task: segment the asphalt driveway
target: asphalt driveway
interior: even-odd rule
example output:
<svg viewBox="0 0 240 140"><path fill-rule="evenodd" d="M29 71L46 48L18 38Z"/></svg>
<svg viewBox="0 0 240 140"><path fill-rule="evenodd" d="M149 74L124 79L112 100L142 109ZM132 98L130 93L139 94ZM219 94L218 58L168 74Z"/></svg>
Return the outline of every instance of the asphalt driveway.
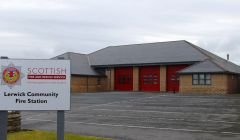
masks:
<svg viewBox="0 0 240 140"><path fill-rule="evenodd" d="M77 94L72 95L72 101L71 111L67 111L65 114L66 118L65 126L67 132L89 135L108 137L118 140L240 140L240 95L187 95L164 93L166 94L154 93L126 92L108 92L106 93L99 93ZM25 129L33 129L56 130L56 111L43 111L39 112L25 111L22 114L22 127Z"/></svg>

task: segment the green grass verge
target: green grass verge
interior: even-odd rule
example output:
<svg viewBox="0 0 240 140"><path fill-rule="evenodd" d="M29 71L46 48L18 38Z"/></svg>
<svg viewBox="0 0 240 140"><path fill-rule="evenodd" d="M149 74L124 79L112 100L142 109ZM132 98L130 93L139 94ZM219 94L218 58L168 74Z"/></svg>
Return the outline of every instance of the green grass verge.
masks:
<svg viewBox="0 0 240 140"><path fill-rule="evenodd" d="M56 140L56 133L54 132L43 131L39 131L35 130L37 131L25 131L13 133L9 133L7 137L7 140ZM65 133L65 140L110 140L112 139L101 138L89 136L84 136L72 134L67 133L66 135Z"/></svg>

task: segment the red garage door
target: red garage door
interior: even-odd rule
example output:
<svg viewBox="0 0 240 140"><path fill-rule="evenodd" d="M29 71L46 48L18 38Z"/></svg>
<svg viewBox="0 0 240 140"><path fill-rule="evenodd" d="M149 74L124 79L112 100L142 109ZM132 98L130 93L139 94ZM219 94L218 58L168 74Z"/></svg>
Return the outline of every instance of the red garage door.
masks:
<svg viewBox="0 0 240 140"><path fill-rule="evenodd" d="M160 67L158 66L147 66L145 67L140 67L140 90L143 91L160 91Z"/></svg>
<svg viewBox="0 0 240 140"><path fill-rule="evenodd" d="M115 90L124 91L129 91L133 90L133 68L131 67L126 67L122 68L115 68Z"/></svg>
<svg viewBox="0 0 240 140"><path fill-rule="evenodd" d="M179 75L176 73L179 71L189 66L187 65L174 65L172 66L167 66L167 91L172 92L179 92Z"/></svg>

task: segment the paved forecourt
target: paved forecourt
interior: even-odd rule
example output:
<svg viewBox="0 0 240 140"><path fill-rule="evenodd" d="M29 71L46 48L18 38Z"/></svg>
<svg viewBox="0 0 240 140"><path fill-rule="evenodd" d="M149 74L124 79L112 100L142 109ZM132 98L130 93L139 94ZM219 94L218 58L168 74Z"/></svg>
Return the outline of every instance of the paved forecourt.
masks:
<svg viewBox="0 0 240 140"><path fill-rule="evenodd" d="M71 101L71 111L66 112L66 131L69 132L81 134L108 137L119 140L157 140L161 139L168 140L190 140L207 139L230 140L240 140L240 95L186 95L166 93L152 93L130 92L106 92L104 93L73 94ZM23 128L28 129L33 129L56 130L56 112L50 112L46 111L36 112L26 111L22 113L22 119Z"/></svg>

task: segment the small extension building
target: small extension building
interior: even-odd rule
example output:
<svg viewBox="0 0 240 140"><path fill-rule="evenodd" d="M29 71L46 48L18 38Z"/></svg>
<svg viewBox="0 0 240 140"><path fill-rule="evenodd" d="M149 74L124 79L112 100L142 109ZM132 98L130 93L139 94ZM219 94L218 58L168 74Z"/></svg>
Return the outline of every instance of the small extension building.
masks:
<svg viewBox="0 0 240 140"><path fill-rule="evenodd" d="M57 56L51 59L66 59L70 60L71 78L71 92L81 92L83 93L88 92L92 92L105 91L106 89L107 79L105 75L100 73L100 72L94 70L90 65L89 56L85 54L81 54L77 53L68 52L61 55Z"/></svg>
<svg viewBox="0 0 240 140"><path fill-rule="evenodd" d="M71 88L73 92L85 92L108 91L140 91L169 92L192 93L211 93L216 94L239 93L240 67L235 64L197 46L187 41L182 40L180 41L176 41L152 43L127 45L115 46L111 46L97 51L87 55L86 54L68 53L63 54L56 57L53 59L70 59L71 61L72 83Z"/></svg>

